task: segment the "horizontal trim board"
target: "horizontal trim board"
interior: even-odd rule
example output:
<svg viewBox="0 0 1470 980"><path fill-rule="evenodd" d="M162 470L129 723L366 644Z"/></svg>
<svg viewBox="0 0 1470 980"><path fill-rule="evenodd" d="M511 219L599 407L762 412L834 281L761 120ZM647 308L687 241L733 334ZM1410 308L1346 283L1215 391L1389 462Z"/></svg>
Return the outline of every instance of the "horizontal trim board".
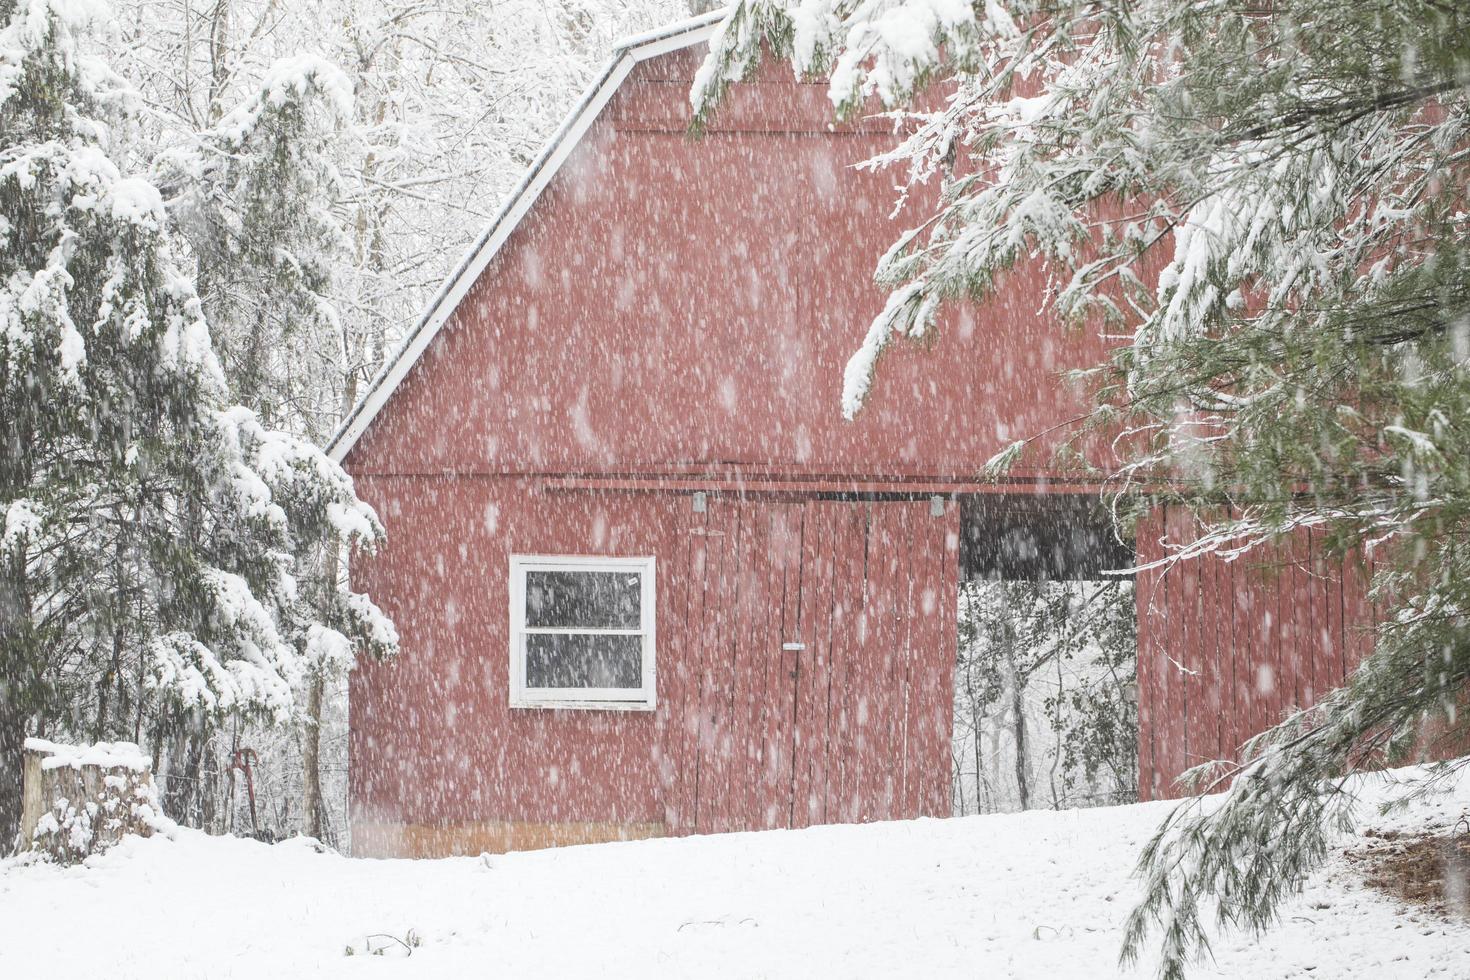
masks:
<svg viewBox="0 0 1470 980"><path fill-rule="evenodd" d="M1038 483L1009 483L1005 484L951 481L739 480L693 480L678 482L663 480L603 480L553 479L544 481L547 492L600 492L689 493L698 491L735 496L788 493L815 495L863 496L877 494L905 495L915 497L969 493L1013 493L1060 494L1098 493L1099 485L1053 481Z"/></svg>
<svg viewBox="0 0 1470 980"><path fill-rule="evenodd" d="M593 711L609 711L646 713L651 714L657 710L657 706L643 701L619 700L581 700L559 697L549 698L531 700L513 698L509 703L510 708L516 710L565 710L582 712ZM526 691L541 690L526 687Z"/></svg>
<svg viewBox="0 0 1470 980"><path fill-rule="evenodd" d="M605 483L635 482L681 488L705 484L716 484L733 487L760 484L813 484L851 486L913 486L939 483L979 487L1019 487L1031 484L1102 486L1066 475L1016 469L1007 477L991 480L955 473L868 474L772 469L762 463L762 469L745 471L734 468L719 470L672 468L665 470L591 472L579 471L451 469L397 470L353 469L352 476L365 479L474 479L594 485Z"/></svg>
<svg viewBox="0 0 1470 980"><path fill-rule="evenodd" d="M731 127L710 131L700 139L706 141L716 139L722 136L747 136L814 137L833 138L866 136L872 133L860 131L837 130L833 131L805 128L801 129L752 126L745 128ZM683 137L683 131L653 122L634 121L625 123L614 123L613 128L622 133L676 136Z"/></svg>

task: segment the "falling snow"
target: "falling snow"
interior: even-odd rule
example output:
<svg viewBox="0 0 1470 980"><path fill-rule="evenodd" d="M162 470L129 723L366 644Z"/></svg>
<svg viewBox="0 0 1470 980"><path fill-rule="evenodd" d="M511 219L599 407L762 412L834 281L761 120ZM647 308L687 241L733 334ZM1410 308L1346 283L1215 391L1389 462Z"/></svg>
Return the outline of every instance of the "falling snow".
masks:
<svg viewBox="0 0 1470 980"><path fill-rule="evenodd" d="M1470 926L1370 889L1346 854L1366 834L1458 828L1470 814L1465 693L1470 681L1470 213L1470 19L1452 2L1320 0L1313 4L1059 3L1032 0L636 0L225 0L209 8L156 0L0 0L0 977L358 976L382 957L401 976L858 976L1455 978L1468 975Z"/></svg>

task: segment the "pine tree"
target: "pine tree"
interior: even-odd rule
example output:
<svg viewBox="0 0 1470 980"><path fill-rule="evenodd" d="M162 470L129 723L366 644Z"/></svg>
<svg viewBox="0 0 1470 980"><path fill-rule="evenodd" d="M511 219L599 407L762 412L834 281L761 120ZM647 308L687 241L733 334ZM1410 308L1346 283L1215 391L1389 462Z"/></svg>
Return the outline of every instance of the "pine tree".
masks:
<svg viewBox="0 0 1470 980"><path fill-rule="evenodd" d="M383 535L373 511L355 498L349 477L308 442L262 425L254 412L230 404L202 307L157 187L140 177L123 175L108 151L133 106L129 91L82 43L100 9L82 0L0 1L0 381L0 840L12 835L18 807L20 743L27 731L122 732L152 743L232 714L289 717L299 683L311 662L350 660L355 647L386 655L397 645L391 622L340 577L328 578L328 596L306 596L296 580L297 556L337 539L372 548Z"/></svg>
<svg viewBox="0 0 1470 980"><path fill-rule="evenodd" d="M343 190L331 152L352 112L352 85L339 68L313 55L300 55L275 62L244 102L185 143L162 152L154 162L155 178L165 193L169 213L189 247L197 268L197 286L230 387L230 397L257 410L265 421L325 442L342 416L336 393L342 386L342 345L339 316L332 298L334 271L348 263L345 220L334 210Z"/></svg>
<svg viewBox="0 0 1470 980"><path fill-rule="evenodd" d="M271 423L324 443L348 408L339 395L347 375L346 339L334 301L336 270L348 266L347 236L338 207L342 187L331 155L352 116L352 85L338 67L313 55L299 55L274 62L246 100L189 141L158 154L152 169L168 192L167 206L194 258L201 300L234 397ZM303 702L296 713L303 777L302 832L321 838L326 824L319 775L323 690L327 681L351 665L351 657L319 659L298 639L308 669ZM334 538L328 536L297 552L294 572L307 600L320 602L319 613L330 614L334 579L343 573ZM202 759L190 756L191 769L202 769Z"/></svg>
<svg viewBox="0 0 1470 980"><path fill-rule="evenodd" d="M1188 802L1171 816L1140 861L1146 894L1131 920L1125 954L1135 957L1152 929L1162 935L1164 976L1176 978L1207 943L1206 923L1264 929L1349 816L1353 771L1411 760L1436 730L1444 745L1464 744L1468 721L1457 711L1470 671L1470 329L1470 7L1438 0L1223 0L1001 0L947 4L928 0L740 0L726 18L692 92L696 129L727 87L747 75L767 50L791 61L799 75L826 75L838 114L861 113L874 103L898 113L906 135L872 165L906 168L909 184L939 183L938 207L897 240L876 271L891 296L847 366L843 410L860 412L882 353L896 340L927 337L947 300L988 297L999 275L1025 261L1045 264L1058 316L1128 336L1107 365L1081 375L1098 393L1088 430L1131 434L1110 474L1125 505L1188 507L1198 531L1170 560L1221 552L1237 558L1307 526L1333 557L1374 561L1373 597L1383 613L1370 655L1343 688L1244 745L1240 758L1195 770L1193 786L1225 792L1215 803ZM905 113L920 91L942 82L931 111ZM997 470L1016 458L1020 443L996 455Z"/></svg>

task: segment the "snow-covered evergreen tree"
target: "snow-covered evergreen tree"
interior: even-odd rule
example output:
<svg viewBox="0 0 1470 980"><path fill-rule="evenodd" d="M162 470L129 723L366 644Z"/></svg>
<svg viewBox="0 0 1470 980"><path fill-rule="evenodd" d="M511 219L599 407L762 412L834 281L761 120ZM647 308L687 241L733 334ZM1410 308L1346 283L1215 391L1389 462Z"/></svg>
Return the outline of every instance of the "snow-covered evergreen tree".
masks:
<svg viewBox="0 0 1470 980"><path fill-rule="evenodd" d="M346 410L341 394L348 371L344 331L333 299L338 271L348 268L350 258L334 150L352 120L352 85L341 69L319 57L301 53L270 65L255 91L191 140L158 153L152 168L167 191L167 209L188 242L203 304L233 397L256 410L268 422L323 443ZM351 657L318 657L299 639L308 669L304 700L297 715L302 757L304 833L321 837L327 824L320 789L320 738L324 684L351 664ZM303 595L328 615L336 590L330 580L342 574L336 538L328 536L297 552L294 572ZM202 802L204 759L186 752L182 787Z"/></svg>
<svg viewBox="0 0 1470 980"><path fill-rule="evenodd" d="M1241 760L1196 771L1198 787L1227 791L1221 806L1184 805L1143 855L1146 895L1131 924L1129 955L1155 927L1163 934L1164 974L1174 978L1206 943L1204 922L1264 928L1302 874L1324 856L1330 828L1348 813L1343 777L1356 768L1410 760L1434 729L1453 743L1468 730L1458 706L1470 675L1470 241L1470 7L1436 0L1277 0L1271 4L1182 0L741 0L732 9L692 92L697 123L767 50L791 61L799 75L826 75L837 112L895 109L907 133L873 165L903 168L910 184L939 183L938 210L917 216L876 270L892 294L847 367L843 410L860 412L882 353L895 341L929 335L941 304L958 296L985 299L1007 268L1033 261L1051 273L1050 304L1061 316L1132 337L1089 378L1099 393L1091 428L1130 433L1112 477L1143 506L1184 505L1196 515L1196 534L1170 560L1217 552L1237 557L1304 526L1346 560L1374 559L1376 600L1385 613L1372 654L1343 688L1244 746ZM932 111L903 111L937 81Z"/></svg>
<svg viewBox="0 0 1470 980"><path fill-rule="evenodd" d="M323 443L341 418L337 395L343 372L339 317L332 298L335 272L348 264L347 236L338 204L343 190L332 155L333 143L352 114L352 84L338 67L314 55L300 55L275 62L246 100L188 142L167 149L154 160L155 179L165 191L169 213L187 241L197 269L197 285L233 398L255 409L270 424L290 428Z"/></svg>
<svg viewBox="0 0 1470 980"><path fill-rule="evenodd" d="M355 647L384 655L397 645L391 622L339 576L328 577L330 596L309 596L296 584L297 557L338 539L371 548L383 535L373 511L355 498L350 479L307 441L263 425L252 410L230 406L201 303L158 189L145 179L125 174L109 153L137 100L104 63L89 55L81 39L103 11L91 0L0 0L0 458L0 837L8 839L17 816L20 742L27 730L123 735L155 745L229 714L289 716L296 688L313 663L350 660Z"/></svg>

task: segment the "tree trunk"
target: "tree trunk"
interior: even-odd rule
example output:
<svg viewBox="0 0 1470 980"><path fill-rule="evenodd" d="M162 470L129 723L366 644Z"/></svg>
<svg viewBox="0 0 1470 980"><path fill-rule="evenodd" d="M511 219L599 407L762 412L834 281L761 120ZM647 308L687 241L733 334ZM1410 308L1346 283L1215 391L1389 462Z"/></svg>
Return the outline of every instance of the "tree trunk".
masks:
<svg viewBox="0 0 1470 980"><path fill-rule="evenodd" d="M237 806L235 797L236 777L235 759L239 746L239 724L237 719L231 741L229 751L229 762L227 771L225 801L226 799L223 833L231 835L235 834L235 827Z"/></svg>
<svg viewBox="0 0 1470 980"><path fill-rule="evenodd" d="M1016 760L1016 774L1018 785L1018 797L1020 808L1024 810L1030 809L1028 778L1028 768L1023 691L1018 682L1013 688L1014 737Z"/></svg>
<svg viewBox="0 0 1470 980"><path fill-rule="evenodd" d="M122 627L117 625L113 630L111 659L98 688L98 703L96 720L94 728L93 742L105 741L108 729L110 701L111 693L121 667L122 655L125 639Z"/></svg>
<svg viewBox="0 0 1470 980"><path fill-rule="evenodd" d="M26 724L40 690L39 645L31 618L31 602L25 571L26 555L22 553L6 555L0 552L0 854L8 853L18 830L21 810Z"/></svg>
<svg viewBox="0 0 1470 980"><path fill-rule="evenodd" d="M20 818L22 795L26 712L18 705L13 703L6 690L4 683L0 681L0 856L13 851Z"/></svg>
<svg viewBox="0 0 1470 980"><path fill-rule="evenodd" d="M1051 730L1056 739L1051 755L1051 763L1049 771L1049 783L1052 801L1052 809L1059 810L1063 808L1062 793L1058 789L1057 777L1064 752L1064 730L1062 720L1062 709L1058 708L1053 712L1048 712L1051 719ZM1056 672L1055 698L1058 705L1064 704L1065 692L1065 682L1062 665L1062 655L1058 652L1054 652L1052 657Z"/></svg>
<svg viewBox="0 0 1470 980"><path fill-rule="evenodd" d="M165 813L184 826L200 828L202 815L200 803L201 783L205 746L210 734L197 716L190 715L182 719L169 753L168 775L166 781Z"/></svg>
<svg viewBox="0 0 1470 980"><path fill-rule="evenodd" d="M320 736L324 681L321 672L313 673L309 685L306 709L308 721L304 727L302 746L303 770L303 834L320 840L323 836L324 822L319 770Z"/></svg>
<svg viewBox="0 0 1470 980"><path fill-rule="evenodd" d="M1008 623L1005 630L1005 651L1011 686L1015 752L1015 768L1018 787L1018 802L1022 810L1030 809L1030 796L1028 782L1028 768L1026 737L1026 718L1024 696L1024 686L1026 681L1017 662L1014 632Z"/></svg>

